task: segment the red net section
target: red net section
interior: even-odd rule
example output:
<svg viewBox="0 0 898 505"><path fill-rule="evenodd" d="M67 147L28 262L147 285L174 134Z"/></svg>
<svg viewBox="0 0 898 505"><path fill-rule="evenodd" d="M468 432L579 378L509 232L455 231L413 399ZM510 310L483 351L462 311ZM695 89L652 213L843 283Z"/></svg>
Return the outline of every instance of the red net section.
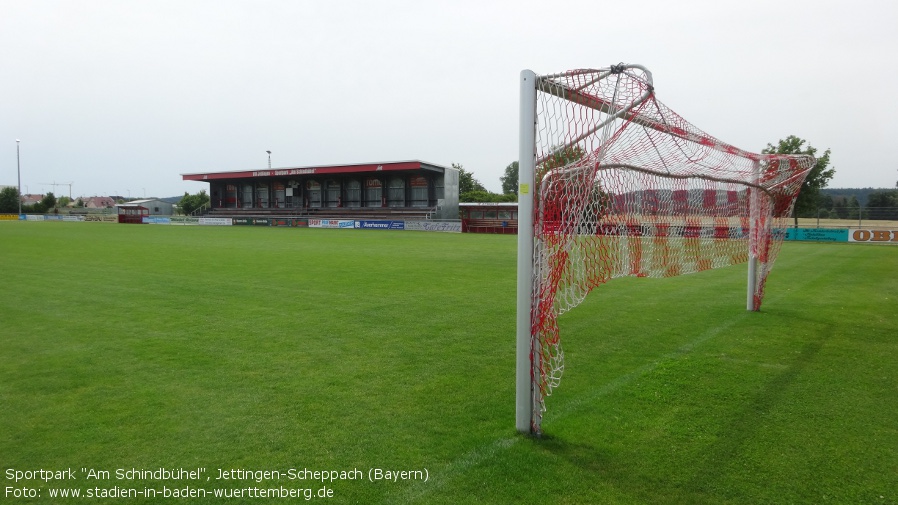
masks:
<svg viewBox="0 0 898 505"><path fill-rule="evenodd" d="M623 276L668 277L746 262L750 255L758 259L754 309L760 308L765 281L785 235L785 218L789 216L802 183L816 161L810 156L759 155L733 147L699 130L656 99L648 71L640 67L623 65L607 69L574 71L539 78L537 85L536 162L534 216L534 287L532 302L534 421L537 432L546 397L559 382L564 366L556 317L579 304L592 289L613 278Z"/></svg>

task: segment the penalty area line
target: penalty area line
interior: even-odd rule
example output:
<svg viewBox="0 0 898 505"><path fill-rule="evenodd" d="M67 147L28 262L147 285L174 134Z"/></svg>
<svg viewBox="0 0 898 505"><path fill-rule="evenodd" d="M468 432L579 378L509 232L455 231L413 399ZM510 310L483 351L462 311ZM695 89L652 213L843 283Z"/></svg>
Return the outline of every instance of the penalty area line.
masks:
<svg viewBox="0 0 898 505"><path fill-rule="evenodd" d="M432 471L429 482L417 481L396 496L396 503L402 503L406 504L426 502L426 497L449 484L456 478L476 466L495 457L503 451L515 445L522 438L519 436L498 438L489 444L473 450L451 462L439 471Z"/></svg>

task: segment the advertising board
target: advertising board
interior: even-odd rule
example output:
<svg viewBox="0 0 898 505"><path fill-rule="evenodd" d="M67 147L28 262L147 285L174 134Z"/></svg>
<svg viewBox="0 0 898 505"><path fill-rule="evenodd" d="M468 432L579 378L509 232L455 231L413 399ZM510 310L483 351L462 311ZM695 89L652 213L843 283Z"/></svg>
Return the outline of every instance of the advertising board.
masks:
<svg viewBox="0 0 898 505"><path fill-rule="evenodd" d="M405 222L398 220L360 220L355 222L355 228L360 229L371 229L394 230L405 230Z"/></svg>

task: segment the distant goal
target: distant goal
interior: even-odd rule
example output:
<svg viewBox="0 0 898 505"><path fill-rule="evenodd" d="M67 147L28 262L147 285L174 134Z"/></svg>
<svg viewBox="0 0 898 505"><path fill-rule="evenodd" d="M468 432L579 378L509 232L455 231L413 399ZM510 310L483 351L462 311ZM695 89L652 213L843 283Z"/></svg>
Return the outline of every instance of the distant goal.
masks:
<svg viewBox="0 0 898 505"><path fill-rule="evenodd" d="M565 365L557 322L559 315L577 306L592 289L618 276L668 277L748 262L747 309L760 310L765 282L784 237L786 223L804 179L816 162L812 156L760 155L734 147L698 129L656 99L650 71L639 65L620 64L608 68L578 70L540 76L528 70L521 72L519 184L516 404L516 428L522 432L540 433L545 399L558 384Z"/></svg>

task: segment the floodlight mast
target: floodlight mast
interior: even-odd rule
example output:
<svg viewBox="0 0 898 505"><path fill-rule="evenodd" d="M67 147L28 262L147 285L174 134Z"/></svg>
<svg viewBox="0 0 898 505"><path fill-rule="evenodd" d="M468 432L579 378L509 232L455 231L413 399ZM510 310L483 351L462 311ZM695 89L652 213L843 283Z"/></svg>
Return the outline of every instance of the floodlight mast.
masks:
<svg viewBox="0 0 898 505"><path fill-rule="evenodd" d="M19 219L21 219L22 213L22 204L21 181L20 158L19 151L20 139L16 139L17 155L17 168L18 190L18 209Z"/></svg>
<svg viewBox="0 0 898 505"><path fill-rule="evenodd" d="M533 429L533 408L534 402L533 379L534 367L538 366L538 354L533 352L531 309L533 280L532 256L534 243L533 221L534 191L536 108L536 74L528 69L520 73L520 105L518 215L517 293L516 304L516 429L523 433L531 433Z"/></svg>

